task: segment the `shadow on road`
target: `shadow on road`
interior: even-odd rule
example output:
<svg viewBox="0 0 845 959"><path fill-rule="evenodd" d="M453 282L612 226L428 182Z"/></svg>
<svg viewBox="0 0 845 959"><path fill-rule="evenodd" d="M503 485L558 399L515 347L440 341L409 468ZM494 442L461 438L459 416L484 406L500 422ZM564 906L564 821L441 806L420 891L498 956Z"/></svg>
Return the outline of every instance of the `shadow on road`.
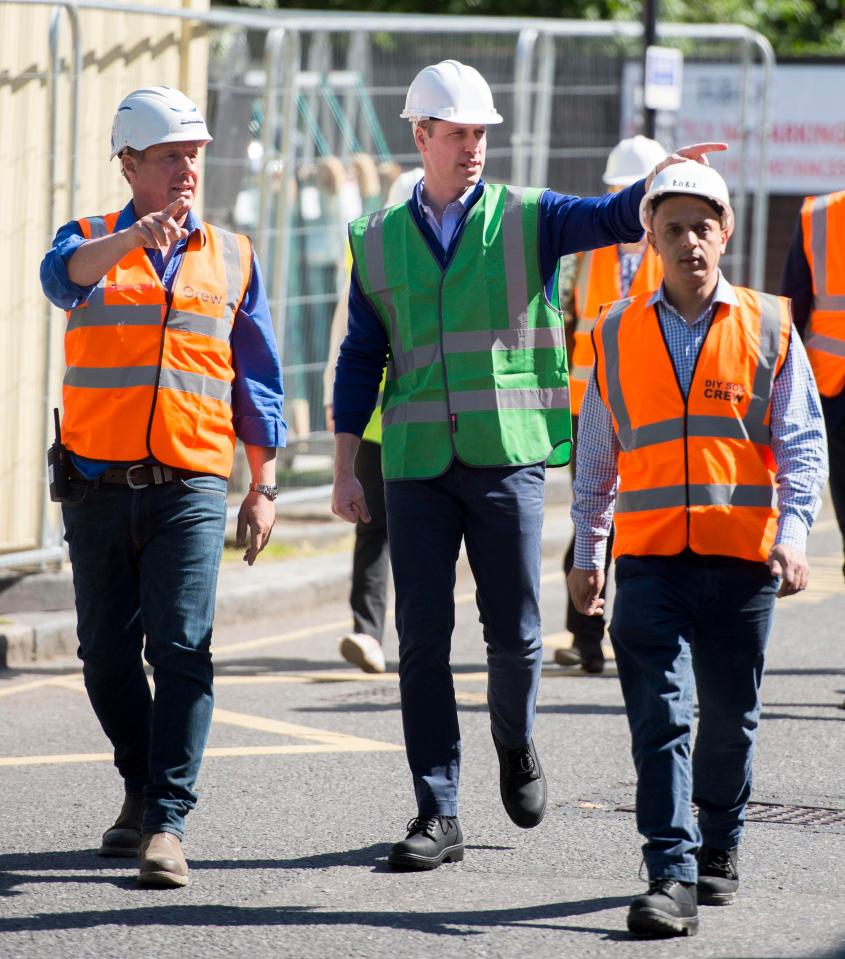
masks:
<svg viewBox="0 0 845 959"><path fill-rule="evenodd" d="M625 940L631 938L620 930L602 926L570 925L562 921L622 907L628 903L627 897L609 897L504 909L423 912L419 911L323 911L313 907L292 906L258 907L177 904L174 891L152 890L137 890L138 895L168 899L167 904L111 910L94 910L63 913L41 913L0 922L0 930L9 932L87 929L107 925L132 927L155 926L203 927L288 926L348 926L413 931L452 937L476 936L496 928L526 926L603 935L604 940Z"/></svg>

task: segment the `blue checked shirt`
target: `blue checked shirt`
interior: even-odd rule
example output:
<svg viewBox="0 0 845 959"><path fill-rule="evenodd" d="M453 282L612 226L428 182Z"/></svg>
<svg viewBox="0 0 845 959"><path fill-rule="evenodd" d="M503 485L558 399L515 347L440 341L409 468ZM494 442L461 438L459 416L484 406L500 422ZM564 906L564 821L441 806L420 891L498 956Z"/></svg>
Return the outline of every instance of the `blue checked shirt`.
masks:
<svg viewBox="0 0 845 959"><path fill-rule="evenodd" d="M818 512L821 494L827 477L826 436L817 389L803 345L793 327L786 360L773 385L770 422L772 451L775 459L779 516L776 542L789 544L805 551L808 532ZM594 370L590 377L580 412L572 516L576 530L575 567L582 569L602 569L612 522L617 485L617 462L620 449L610 413L597 390ZM685 396L688 392L697 358L718 303L737 304L735 291L721 274L711 303L691 326L668 302L663 286L652 295L648 305L656 305L661 329Z"/></svg>

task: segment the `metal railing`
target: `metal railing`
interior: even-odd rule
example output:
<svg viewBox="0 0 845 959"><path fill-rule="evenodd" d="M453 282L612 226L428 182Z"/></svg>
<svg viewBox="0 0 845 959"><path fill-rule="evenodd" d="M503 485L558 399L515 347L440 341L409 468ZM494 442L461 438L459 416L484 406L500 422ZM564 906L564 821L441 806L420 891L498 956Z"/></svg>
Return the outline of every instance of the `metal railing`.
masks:
<svg viewBox="0 0 845 959"><path fill-rule="evenodd" d="M321 354L343 267L329 255L338 224L306 219L303 196L313 196L314 167L331 154L348 164L358 151L369 153L376 165L390 159L410 165L416 158L405 123L398 118L407 84L421 66L448 55L474 63L491 81L495 96L510 106L505 124L492 135L488 155L489 178L521 185L549 185L564 192L599 192L604 158L618 137L621 64L639 59L640 23L384 14L298 13L220 9L204 11L82 0L0 0L0 5L49 6L52 10L49 34L49 166L46 172L49 211L47 246L67 209L74 216L80 163L79 144L80 86L85 40L80 11L101 11L104 16L151 16L205 26L210 31L209 111L232 109L231 135L218 134L206 151L206 183L213 175L223 187L206 193L207 218L252 234L264 272L291 401L307 404L306 433L321 430ZM735 193L736 237L727 268L732 280L762 287L765 263L767 216L766 153L773 51L765 37L740 25L659 25L660 42L693 46L695 56L703 57L710 43L714 62L736 62L742 70L738 144L740 179ZM61 534L44 493L39 549L0 554L0 567L48 562L62 558ZM44 381L44 439L50 435L50 411L60 384ZM762 65L762 97L752 110L750 72L755 59ZM56 91L64 77L70 84L71 109L65 117L57 107ZM55 342L59 317L55 309L45 309L46 344ZM66 63L58 53L63 22L67 24L72 54ZM60 159L56 146L61 123L67 125L68 154ZM568 71L574 62L584 70L575 83ZM756 166L749 172L746 160L753 145ZM591 132L582 143L577 137L585 124ZM747 198L753 194L753 218L748 219ZM310 494L297 489L296 499Z"/></svg>

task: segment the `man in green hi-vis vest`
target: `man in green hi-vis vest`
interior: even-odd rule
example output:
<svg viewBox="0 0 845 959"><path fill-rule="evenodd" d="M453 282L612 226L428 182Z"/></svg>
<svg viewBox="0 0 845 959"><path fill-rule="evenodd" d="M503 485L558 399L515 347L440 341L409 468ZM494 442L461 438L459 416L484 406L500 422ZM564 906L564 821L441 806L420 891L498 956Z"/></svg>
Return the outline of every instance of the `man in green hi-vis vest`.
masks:
<svg viewBox="0 0 845 959"><path fill-rule="evenodd" d="M557 264L562 255L641 238L638 210L645 180L615 194L585 200L545 191L484 184L487 126L502 122L487 83L474 68L450 59L421 70L409 88L402 117L410 120L425 172L410 200L351 223L349 236L354 262L349 295L349 329L338 360L334 393L336 445L333 512L349 521L369 521L369 511L352 466L360 437L374 408L385 363L382 454L390 556L395 585L403 727L417 804L406 838L393 845L387 861L396 868L427 869L464 858L463 836L457 819L460 740L450 658L456 564L462 540L476 581L478 605L487 648L489 708L504 807L515 824L527 829L540 823L546 809L546 784L532 737L542 653L539 584L545 467L568 462L571 434L563 319L557 304ZM703 143L680 152L697 159L715 145Z"/></svg>

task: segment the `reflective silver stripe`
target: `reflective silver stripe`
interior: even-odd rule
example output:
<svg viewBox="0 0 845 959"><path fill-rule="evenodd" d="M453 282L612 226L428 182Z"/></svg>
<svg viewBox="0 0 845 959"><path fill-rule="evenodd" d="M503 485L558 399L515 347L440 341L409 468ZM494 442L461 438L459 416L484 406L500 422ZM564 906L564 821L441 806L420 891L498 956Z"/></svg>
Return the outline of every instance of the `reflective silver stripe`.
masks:
<svg viewBox="0 0 845 959"><path fill-rule="evenodd" d="M577 323L575 334L582 334L589 335L594 328L597 321L596 317L588 319L579 317Z"/></svg>
<svg viewBox="0 0 845 959"><path fill-rule="evenodd" d="M564 331L562 327L531 328L525 327L520 330L484 330L460 332L447 332L442 336L447 353L470 352L481 352L493 350L533 349L538 348L562 348L565 342Z"/></svg>
<svg viewBox="0 0 845 959"><path fill-rule="evenodd" d="M523 190L507 187L502 221L502 234L508 309L508 325L511 333L526 330L528 322L528 300L523 223Z"/></svg>
<svg viewBox="0 0 845 959"><path fill-rule="evenodd" d="M159 383L159 389L169 389L202 396L206 396L231 404L231 384L232 383L192 372L162 368Z"/></svg>
<svg viewBox="0 0 845 959"><path fill-rule="evenodd" d="M158 368L154 366L96 368L86 367L69 367L65 373L64 384L68 386L101 389L118 389L155 385ZM158 387L209 397L229 403L231 402L231 383L191 372L166 369L162 369Z"/></svg>
<svg viewBox="0 0 845 959"><path fill-rule="evenodd" d="M745 440L760 444L769 444L771 437L769 427L763 422L750 422L748 417L743 420L728 416L718 416L690 415L687 422L687 436L711 438L724 438Z"/></svg>
<svg viewBox="0 0 845 959"><path fill-rule="evenodd" d="M764 444L770 441L770 433L766 424L752 424L734 417L726 416L694 415L687 417L687 436L692 437L738 439ZM630 446L625 448L626 452L661 443L681 440L684 436L684 418L673 418L645 425L631 430L629 434Z"/></svg>
<svg viewBox="0 0 845 959"><path fill-rule="evenodd" d="M763 507L770 508L776 503L776 493L772 486L721 484L691 484L689 488L689 506L702 506ZM686 488L683 484L670 486L622 492L617 495L615 513L639 512L657 509L687 507Z"/></svg>
<svg viewBox="0 0 845 959"><path fill-rule="evenodd" d="M418 368L431 364L440 358L440 345L437 343L407 351L403 349L397 321L396 308L387 282L384 250L383 225L387 210L381 210L369 217L364 237L365 257L369 283L373 296L378 299L388 316L390 332L390 340L393 364L393 377L398 378Z"/></svg>
<svg viewBox="0 0 845 959"><path fill-rule="evenodd" d="M841 340L813 333L805 340L805 347L841 357L845 357L845 340Z"/></svg>
<svg viewBox="0 0 845 959"><path fill-rule="evenodd" d="M67 367L63 383L68 386L76 387L102 389L117 389L144 386L154 386L158 368L154 366L134 366L130 367L105 367L101 368L81 367Z"/></svg>
<svg viewBox="0 0 845 959"><path fill-rule="evenodd" d="M629 513L663 508L686 507L686 489L684 485L671 486L622 492L618 493L616 499L615 513Z"/></svg>
<svg viewBox="0 0 845 959"><path fill-rule="evenodd" d="M573 366L570 372L569 377L570 381L574 381L587 382L589 379L593 369L592 365L588 367Z"/></svg>
<svg viewBox="0 0 845 959"><path fill-rule="evenodd" d="M633 440L630 419L624 400L619 373L619 332L622 315L631 303L631 297L615 302L604 319L601 333L605 357L605 368L607 383L607 401L617 423L618 438L623 452L633 448Z"/></svg>
<svg viewBox="0 0 845 959"><path fill-rule="evenodd" d="M515 389L462 391L450 394L450 407L453 413L491 411L509 409L518 410L565 409L569 407L569 392L566 387L554 389Z"/></svg>
<svg viewBox="0 0 845 959"><path fill-rule="evenodd" d="M827 209L829 196L815 198L811 214L811 246L813 259L812 272L815 289L821 294L827 294L827 265L826 261L827 245Z"/></svg>
<svg viewBox="0 0 845 959"><path fill-rule="evenodd" d="M779 302L776 296L766 293L758 293L760 313L760 342L750 401L744 420L750 436L757 437L756 442L769 442L770 429L765 424L765 419L770 403L780 348L781 320Z"/></svg>
<svg viewBox="0 0 845 959"><path fill-rule="evenodd" d="M97 239L105 236L109 234L104 217L96 216L87 218L91 234L90 239Z"/></svg>
<svg viewBox="0 0 845 959"><path fill-rule="evenodd" d="M236 236L228 231L215 228L216 234L220 237L221 241L226 282L226 310L225 319L229 321L233 319L240 302L245 283L241 263L240 248ZM212 337L217 334L209 333ZM228 338L228 334L224 337L217 338Z"/></svg>
<svg viewBox="0 0 845 959"><path fill-rule="evenodd" d="M412 423L425 423L444 422L448 420L448 410L445 402L437 401L423 401L399 404L383 411L382 418L383 428L394 425Z"/></svg>
<svg viewBox="0 0 845 959"><path fill-rule="evenodd" d="M845 295L819 294L814 297L813 308L816 311L841 311L845 312Z"/></svg>
<svg viewBox="0 0 845 959"><path fill-rule="evenodd" d="M99 327L125 325L130 326L160 326L162 322L162 306L154 304L150 305L105 305L104 300L104 285L99 285L88 298L86 306L72 310L67 325L67 331L88 327Z"/></svg>
<svg viewBox="0 0 845 959"><path fill-rule="evenodd" d="M771 508L776 503L776 493L773 487L769 485L702 484L697 484L689 486L690 500L690 506L712 506L759 507Z"/></svg>
<svg viewBox="0 0 845 959"><path fill-rule="evenodd" d="M184 311L171 310L168 320L168 330L176 330L195 333L225 341L229 340L232 327L231 320L227 318L216 318Z"/></svg>

